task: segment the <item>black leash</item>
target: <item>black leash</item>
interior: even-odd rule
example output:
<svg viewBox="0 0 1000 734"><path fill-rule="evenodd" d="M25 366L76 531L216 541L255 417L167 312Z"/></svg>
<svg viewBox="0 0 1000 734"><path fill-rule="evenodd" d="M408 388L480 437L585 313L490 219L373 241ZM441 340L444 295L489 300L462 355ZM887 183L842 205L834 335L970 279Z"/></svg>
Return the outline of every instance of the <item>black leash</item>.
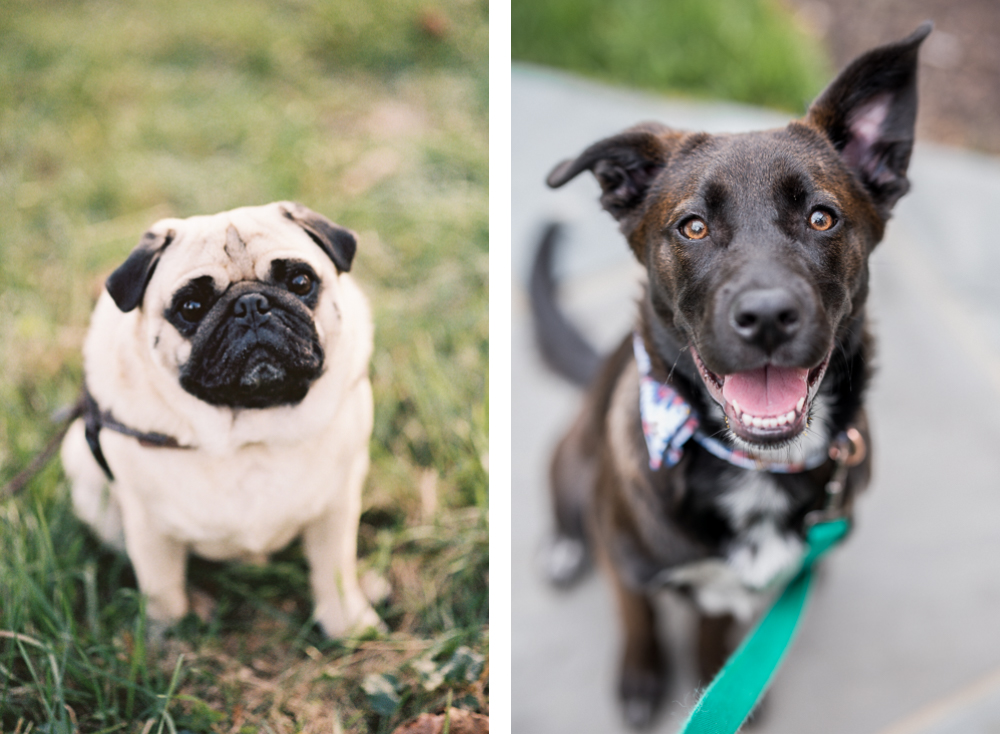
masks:
<svg viewBox="0 0 1000 734"><path fill-rule="evenodd" d="M114 475L103 453L100 442L100 430L105 429L135 438L143 447L185 449L189 449L193 447L180 444L175 437L155 432L143 432L125 425L116 419L109 410L102 411L84 384L80 397L70 410L68 416L56 434L25 468L0 489L0 498L14 495L21 491L28 482L44 468L56 453L72 422L78 418L83 418L85 429L85 437L92 454L109 481L114 481Z"/></svg>
<svg viewBox="0 0 1000 734"><path fill-rule="evenodd" d="M49 462L56 453L72 422L84 413L84 395L82 395L73 406L69 409L69 413L56 433L39 453L30 461L28 465L17 474L0 489L0 498L13 496L20 492Z"/></svg>

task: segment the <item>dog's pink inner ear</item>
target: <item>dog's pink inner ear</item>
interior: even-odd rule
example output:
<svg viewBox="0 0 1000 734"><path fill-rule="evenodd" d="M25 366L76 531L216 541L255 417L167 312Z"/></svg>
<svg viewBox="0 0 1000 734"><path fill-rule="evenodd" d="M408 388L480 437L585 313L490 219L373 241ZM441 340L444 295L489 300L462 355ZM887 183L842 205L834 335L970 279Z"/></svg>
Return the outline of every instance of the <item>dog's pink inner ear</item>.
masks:
<svg viewBox="0 0 1000 734"><path fill-rule="evenodd" d="M877 174L882 157L875 148L882 136L882 129L893 99L889 93L883 93L873 98L854 111L847 120L849 139L842 151L842 155L848 166L864 172L874 183L884 183L893 178L892 172L884 169Z"/></svg>

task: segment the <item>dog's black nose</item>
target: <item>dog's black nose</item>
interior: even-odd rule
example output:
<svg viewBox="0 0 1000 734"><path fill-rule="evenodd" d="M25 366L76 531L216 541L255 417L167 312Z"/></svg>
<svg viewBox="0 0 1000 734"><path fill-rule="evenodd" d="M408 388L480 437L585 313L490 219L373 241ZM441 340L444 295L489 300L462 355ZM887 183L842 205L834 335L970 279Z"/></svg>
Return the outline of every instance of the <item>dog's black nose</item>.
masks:
<svg viewBox="0 0 1000 734"><path fill-rule="evenodd" d="M234 302L233 312L237 322L247 326L257 326L269 317L270 304L265 295L258 293L249 293L241 296Z"/></svg>
<svg viewBox="0 0 1000 734"><path fill-rule="evenodd" d="M792 339L799 329L802 319L802 310L799 302L791 292L783 288L753 289L742 293L734 302L730 316L732 327L741 338L748 343L760 347L770 354L782 344Z"/></svg>

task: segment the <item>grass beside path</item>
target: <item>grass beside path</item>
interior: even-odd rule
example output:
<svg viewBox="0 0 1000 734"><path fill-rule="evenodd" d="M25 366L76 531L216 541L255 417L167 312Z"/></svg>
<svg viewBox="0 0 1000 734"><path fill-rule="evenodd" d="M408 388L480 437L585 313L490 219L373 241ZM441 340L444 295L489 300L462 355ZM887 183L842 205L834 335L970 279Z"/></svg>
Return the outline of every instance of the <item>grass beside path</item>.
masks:
<svg viewBox="0 0 1000 734"><path fill-rule="evenodd" d="M360 234L354 272L376 311L376 344L372 372L377 414L359 544L362 570L389 579L393 593L378 609L392 632L364 639L325 641L311 624L306 563L295 544L262 568L192 561L188 574L196 594L218 604L209 625L190 616L159 651L144 644L142 605L127 559L101 548L73 516L57 459L15 499L0 499L0 732L389 732L405 718L446 705L488 711L487 254L487 6L485 0L361 0L33 2L14 0L0 14L0 451L0 483L14 475L54 432L49 414L74 400L81 380L80 349L93 303L107 274L120 263L152 221L286 199L297 200Z"/></svg>
<svg viewBox="0 0 1000 734"><path fill-rule="evenodd" d="M565 68L615 83L673 93L731 100L801 112L820 90L829 75L828 60L818 42L795 17L787 5L774 0L542 0L512 0L512 55L514 59Z"/></svg>

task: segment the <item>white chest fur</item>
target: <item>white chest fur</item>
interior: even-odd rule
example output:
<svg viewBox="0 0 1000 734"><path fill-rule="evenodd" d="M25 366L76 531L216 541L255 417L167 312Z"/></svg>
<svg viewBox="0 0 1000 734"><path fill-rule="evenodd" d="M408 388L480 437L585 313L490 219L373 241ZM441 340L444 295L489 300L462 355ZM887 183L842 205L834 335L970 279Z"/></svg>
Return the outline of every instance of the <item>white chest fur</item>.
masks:
<svg viewBox="0 0 1000 734"><path fill-rule="evenodd" d="M362 391L344 400L336 421L310 440L290 445L251 444L218 456L206 452L142 448L129 438L111 432L101 438L118 479L112 490L124 509L141 510L157 530L184 543L203 557L221 560L274 552L290 542L308 522L353 500L345 491L353 463L363 456L367 445L365 428L370 424L370 392Z"/></svg>
<svg viewBox="0 0 1000 734"><path fill-rule="evenodd" d="M726 547L722 558L712 558L668 570L663 577L668 585L683 585L690 588L700 609L707 614L718 615L729 613L742 621L748 620L757 610L769 593L796 571L804 550L802 542L794 533L783 529L789 508L789 498L780 490L772 475L765 472L735 471L722 478L728 487L719 500L720 508L737 534Z"/></svg>

